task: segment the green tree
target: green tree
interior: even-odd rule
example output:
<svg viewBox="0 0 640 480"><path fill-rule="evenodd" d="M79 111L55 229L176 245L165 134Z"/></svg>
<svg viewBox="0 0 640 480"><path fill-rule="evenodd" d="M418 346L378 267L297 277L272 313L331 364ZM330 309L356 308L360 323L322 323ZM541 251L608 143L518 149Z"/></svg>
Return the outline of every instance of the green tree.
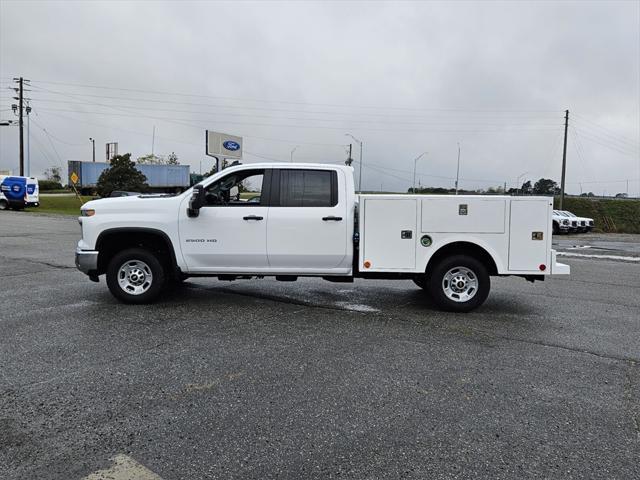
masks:
<svg viewBox="0 0 640 480"><path fill-rule="evenodd" d="M62 177L61 179L60 167L59 167L54 166L47 169L46 169L44 173L47 180L58 183L61 183Z"/></svg>
<svg viewBox="0 0 640 480"><path fill-rule="evenodd" d="M164 158L163 157L152 154L148 154L141 157L138 157L136 161L137 164L164 164L165 162Z"/></svg>
<svg viewBox="0 0 640 480"><path fill-rule="evenodd" d="M540 195L553 195L559 193L559 189L557 183L550 179L541 178L533 185L533 194Z"/></svg>
<svg viewBox="0 0 640 480"><path fill-rule="evenodd" d="M529 195L532 193L533 189L532 185L530 180L527 180L527 181L523 183L521 188L520 193L524 195Z"/></svg>
<svg viewBox="0 0 640 480"><path fill-rule="evenodd" d="M144 192L149 189L145 175L136 169L134 162L130 160L131 153L113 157L108 168L101 173L96 186L96 190L101 197L108 197L113 191L118 190Z"/></svg>
<svg viewBox="0 0 640 480"><path fill-rule="evenodd" d="M203 177L205 178L209 177L213 175L218 171L216 167L216 164L214 163L211 170L207 172L203 173ZM222 165L221 168L224 169L229 166L229 162L226 158L221 161Z"/></svg>
<svg viewBox="0 0 640 480"><path fill-rule="evenodd" d="M170 152L172 153L168 155L166 160L166 164L171 165L179 165L178 156L174 153L176 152Z"/></svg>
<svg viewBox="0 0 640 480"><path fill-rule="evenodd" d="M139 157L135 160L137 164L144 164L167 165L179 165L178 157L175 152L171 152L167 157L160 155L150 154Z"/></svg>

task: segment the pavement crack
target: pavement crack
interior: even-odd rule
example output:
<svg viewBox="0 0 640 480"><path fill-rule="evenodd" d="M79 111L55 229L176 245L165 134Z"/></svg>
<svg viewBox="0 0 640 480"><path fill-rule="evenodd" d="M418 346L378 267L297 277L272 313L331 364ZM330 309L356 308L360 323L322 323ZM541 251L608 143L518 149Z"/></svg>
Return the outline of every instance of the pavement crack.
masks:
<svg viewBox="0 0 640 480"><path fill-rule="evenodd" d="M4 256L0 255L0 258L8 260L21 261L25 262L39 265L43 265L58 269L74 269L77 267L73 266L56 264L49 262L38 260L24 258L20 258Z"/></svg>
<svg viewBox="0 0 640 480"><path fill-rule="evenodd" d="M494 338L529 344L542 346L552 348L556 348L577 353L581 353L596 356L605 359L630 363L628 362L634 363L640 360L632 357L628 357L605 354L577 347L573 347L557 343L538 341L540 340L530 340L521 338L511 337L507 335L494 334L483 330L470 328L470 330L490 338Z"/></svg>

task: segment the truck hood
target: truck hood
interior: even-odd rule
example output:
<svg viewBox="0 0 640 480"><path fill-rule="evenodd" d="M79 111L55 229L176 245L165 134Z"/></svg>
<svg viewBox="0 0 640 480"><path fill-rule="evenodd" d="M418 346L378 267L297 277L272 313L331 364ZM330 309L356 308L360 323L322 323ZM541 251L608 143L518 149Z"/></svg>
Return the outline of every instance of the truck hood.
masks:
<svg viewBox="0 0 640 480"><path fill-rule="evenodd" d="M97 215L101 213L144 213L145 211L166 210L178 205L182 199L182 195L173 195L159 194L157 195L148 195L130 196L110 198L102 198L89 201L82 205L81 209L91 209L95 210Z"/></svg>

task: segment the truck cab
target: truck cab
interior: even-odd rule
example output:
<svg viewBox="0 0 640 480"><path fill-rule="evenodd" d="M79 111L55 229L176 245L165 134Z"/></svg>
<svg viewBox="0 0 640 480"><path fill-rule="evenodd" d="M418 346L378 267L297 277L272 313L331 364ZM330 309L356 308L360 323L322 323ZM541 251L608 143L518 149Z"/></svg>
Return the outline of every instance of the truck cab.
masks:
<svg viewBox="0 0 640 480"><path fill-rule="evenodd" d="M541 280L550 273L567 274L568 266L557 263L551 247L551 199L544 197L506 197L399 195L355 195L352 167L338 165L270 163L232 166L206 179L181 195L143 195L87 202L81 209L82 238L76 249L76 265L94 281L105 273L108 287L117 298L127 303L145 303L158 297L161 290L192 276L214 276L223 281L268 276L289 282L303 276L314 276L337 282L352 282L355 277L375 279L409 279L429 292L444 309L467 312L483 303L489 293L490 275L516 275L532 280Z"/></svg>

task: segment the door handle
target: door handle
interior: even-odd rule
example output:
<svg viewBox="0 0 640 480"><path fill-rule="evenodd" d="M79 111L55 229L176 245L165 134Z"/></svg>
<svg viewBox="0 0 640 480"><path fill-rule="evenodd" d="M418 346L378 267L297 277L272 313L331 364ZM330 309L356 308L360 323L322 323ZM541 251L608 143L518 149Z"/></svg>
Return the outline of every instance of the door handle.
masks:
<svg viewBox="0 0 640 480"><path fill-rule="evenodd" d="M247 220L254 220L258 221L263 220L263 217L261 216L249 215L251 216L245 216L244 215L243 220L249 221Z"/></svg>
<svg viewBox="0 0 640 480"><path fill-rule="evenodd" d="M322 218L323 221L341 221L342 219L342 217L331 216L327 216Z"/></svg>

